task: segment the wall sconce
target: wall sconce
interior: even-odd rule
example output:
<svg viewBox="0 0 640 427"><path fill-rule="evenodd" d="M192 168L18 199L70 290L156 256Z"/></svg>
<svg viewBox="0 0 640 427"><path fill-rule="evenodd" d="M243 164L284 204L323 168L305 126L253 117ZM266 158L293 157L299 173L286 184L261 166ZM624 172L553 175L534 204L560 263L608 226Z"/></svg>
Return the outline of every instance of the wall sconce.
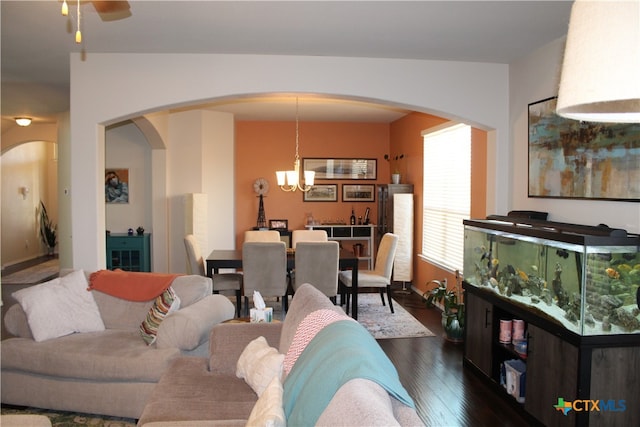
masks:
<svg viewBox="0 0 640 427"><path fill-rule="evenodd" d="M27 117L18 117L14 119L19 126L25 127L30 125L32 121L32 119Z"/></svg>
<svg viewBox="0 0 640 427"><path fill-rule="evenodd" d="M27 196L29 193L29 188L25 186L21 187L20 187L19 191L22 195L23 196L23 200L26 200Z"/></svg>

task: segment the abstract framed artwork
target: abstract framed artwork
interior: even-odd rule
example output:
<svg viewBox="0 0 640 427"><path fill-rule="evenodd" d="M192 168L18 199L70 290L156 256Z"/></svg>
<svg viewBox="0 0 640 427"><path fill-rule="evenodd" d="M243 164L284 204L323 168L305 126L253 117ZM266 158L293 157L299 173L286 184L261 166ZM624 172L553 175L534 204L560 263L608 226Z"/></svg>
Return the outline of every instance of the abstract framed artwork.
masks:
<svg viewBox="0 0 640 427"><path fill-rule="evenodd" d="M331 158L303 158L303 170L315 171L315 179L323 180L373 180L377 179L377 159Z"/></svg>
<svg viewBox="0 0 640 427"><path fill-rule="evenodd" d="M316 184L308 191L302 193L304 202L337 202L337 184Z"/></svg>
<svg viewBox="0 0 640 427"><path fill-rule="evenodd" d="M640 124L585 122L562 118L555 113L557 97L553 97L528 105L528 197L614 200L640 202Z"/></svg>
<svg viewBox="0 0 640 427"><path fill-rule="evenodd" d="M371 202L375 201L375 184L368 184L364 185L358 184L354 185L352 184L342 184L342 202Z"/></svg>
<svg viewBox="0 0 640 427"><path fill-rule="evenodd" d="M124 204L129 203L129 169L122 168L118 169L105 169L105 203L112 204Z"/></svg>

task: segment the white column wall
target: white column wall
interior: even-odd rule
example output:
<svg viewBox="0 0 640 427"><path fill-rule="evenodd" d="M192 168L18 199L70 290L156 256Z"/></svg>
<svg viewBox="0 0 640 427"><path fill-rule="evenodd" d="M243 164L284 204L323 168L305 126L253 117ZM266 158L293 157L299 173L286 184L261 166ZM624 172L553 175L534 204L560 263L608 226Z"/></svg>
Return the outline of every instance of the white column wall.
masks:
<svg viewBox="0 0 640 427"><path fill-rule="evenodd" d="M208 247L202 248L204 258L214 249L235 249L235 188L233 184L235 175L235 152L234 148L235 134L235 122L232 114L209 111L203 111L203 132L204 138L208 143L203 144L202 169L202 181L203 189L208 195ZM252 191L252 189L238 189L238 191Z"/></svg>
<svg viewBox="0 0 640 427"><path fill-rule="evenodd" d="M289 92L317 93L384 102L418 111L434 113L447 118L457 118L485 129L495 129L495 164L508 166L510 161L508 100L509 94L508 65L457 62L356 58L273 56L263 55L137 54L91 54L83 61L79 54L71 54L71 119L73 246L73 267L91 270L104 267L104 203L101 190L104 159L104 126L149 112L216 98L250 94ZM181 170L174 156L180 156L189 146L174 151L170 146L167 156L169 204L174 203L173 197L195 179L193 171ZM510 168L506 166L496 171L496 180L490 191L494 203L487 211L505 212L510 204ZM233 217L233 204L231 200L216 207L227 217ZM210 170L210 178L228 180L228 170ZM169 223L172 231L177 223L171 213L176 211L170 208ZM173 242L170 253L179 250Z"/></svg>

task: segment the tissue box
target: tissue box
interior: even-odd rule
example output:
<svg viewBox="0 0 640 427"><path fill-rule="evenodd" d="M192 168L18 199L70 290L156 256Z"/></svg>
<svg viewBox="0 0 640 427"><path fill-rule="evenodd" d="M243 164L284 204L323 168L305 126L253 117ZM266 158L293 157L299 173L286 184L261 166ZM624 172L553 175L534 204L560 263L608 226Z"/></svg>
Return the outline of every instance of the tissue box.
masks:
<svg viewBox="0 0 640 427"><path fill-rule="evenodd" d="M253 323L261 323L259 322L271 323L273 318L273 308L269 307L261 310L254 308L250 309L250 322Z"/></svg>

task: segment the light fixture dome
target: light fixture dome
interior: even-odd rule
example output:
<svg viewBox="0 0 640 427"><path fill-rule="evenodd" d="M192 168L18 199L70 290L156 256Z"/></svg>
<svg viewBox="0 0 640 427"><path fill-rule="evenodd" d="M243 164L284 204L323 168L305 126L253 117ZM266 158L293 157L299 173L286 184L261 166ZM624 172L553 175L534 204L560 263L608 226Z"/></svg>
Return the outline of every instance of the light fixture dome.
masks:
<svg viewBox="0 0 640 427"><path fill-rule="evenodd" d="M585 121L627 123L640 123L640 0L611 1L597 0L576 0L572 6L557 103L557 114L567 118Z"/></svg>
<svg viewBox="0 0 640 427"><path fill-rule="evenodd" d="M16 118L15 119L17 125L24 127L31 125L32 119L27 117L18 117Z"/></svg>

